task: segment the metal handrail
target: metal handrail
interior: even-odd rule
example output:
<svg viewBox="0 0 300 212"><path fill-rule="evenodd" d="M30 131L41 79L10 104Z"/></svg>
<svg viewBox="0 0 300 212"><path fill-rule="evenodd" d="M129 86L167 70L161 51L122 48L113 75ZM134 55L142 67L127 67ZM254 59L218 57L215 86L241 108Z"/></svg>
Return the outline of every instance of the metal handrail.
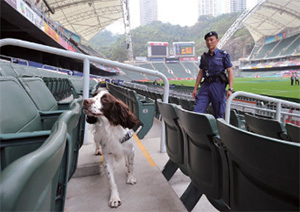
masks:
<svg viewBox="0 0 300 212"><path fill-rule="evenodd" d="M238 91L234 93L227 99L225 116L225 120L229 125L230 121L230 111L233 100L235 98L239 96L242 96L257 99L276 103L276 109L275 113L276 113L275 119L280 122L281 114L283 114L285 113L281 111L282 107L283 104L291 107L300 109L300 104L298 103L291 102L284 100L274 98L260 95L241 91ZM259 109L261 108L257 108L255 109Z"/></svg>
<svg viewBox="0 0 300 212"><path fill-rule="evenodd" d="M44 45L26 41L16 39L6 38L0 40L0 47L11 45L36 50L66 57L83 61L84 66L83 73L84 82L83 83L83 99L89 98L89 84L90 66L90 62L93 62L103 64L109 66L117 67L131 71L136 72L142 73L150 75L159 77L163 80L164 84L164 89L163 102L168 102L169 92L169 83L167 77L163 74L157 71L152 70L126 64L110 60L82 54L52 47ZM166 152L164 136L162 134L161 148L160 152ZM162 130L164 135L164 123L162 124Z"/></svg>

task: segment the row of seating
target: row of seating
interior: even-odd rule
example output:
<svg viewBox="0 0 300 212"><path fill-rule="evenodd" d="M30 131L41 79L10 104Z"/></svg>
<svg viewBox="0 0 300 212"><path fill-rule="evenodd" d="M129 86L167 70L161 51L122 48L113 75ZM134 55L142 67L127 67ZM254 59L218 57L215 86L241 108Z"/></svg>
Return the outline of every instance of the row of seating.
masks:
<svg viewBox="0 0 300 212"><path fill-rule="evenodd" d="M74 173L76 169L79 149L83 143L84 125L85 121L81 106L82 98L74 99L70 102L62 104L58 103L45 84L40 78L32 77L24 77L0 76L0 142L0 185L1 211L14 210L25 210L32 211L36 210L53 211L63 211L66 194L67 183Z"/></svg>
<svg viewBox="0 0 300 212"><path fill-rule="evenodd" d="M155 106L154 101L151 100L138 95L137 94L136 92L130 89L129 89L109 83L107 85L109 92L117 98L121 100L126 104L127 104L129 108L135 116L139 119L140 123L139 124L134 130L138 130L137 135L140 139L144 138L144 136L148 133L151 128L153 124L154 113L155 111ZM142 127L139 129L137 128Z"/></svg>
<svg viewBox="0 0 300 212"><path fill-rule="evenodd" d="M211 114L201 114L186 110L177 105L169 103L164 103L158 100L158 107L164 121L166 132L165 136L167 153L170 159L162 172L168 181L178 168L186 175L190 177L191 183L181 197L181 199L188 211L192 210L202 195L206 195L207 199L220 211L299 211L299 172L300 144L277 139L252 133L233 126L227 123L222 119L216 120Z"/></svg>
<svg viewBox="0 0 300 212"><path fill-rule="evenodd" d="M297 52L297 49L299 41L299 34L295 34L295 35L276 41L259 46L254 47L254 48L250 56L251 59L268 58L276 57L277 56L287 56Z"/></svg>
<svg viewBox="0 0 300 212"><path fill-rule="evenodd" d="M262 135L274 138L279 139L296 142L300 143L300 127L296 125L287 122L285 126L280 122L269 117L264 117L247 113L244 114L245 120L245 124L246 130Z"/></svg>
<svg viewBox="0 0 300 212"><path fill-rule="evenodd" d="M83 80L81 77L77 77L60 73L56 71L37 68L29 66L22 65L11 63L2 59L0 62L0 75L5 76L11 76L19 78L19 77L23 78L28 77L34 77L41 78L45 83L57 101L62 100L72 95L76 98L83 94ZM97 81L90 79L90 85L89 92L91 93L94 91L97 84Z"/></svg>
<svg viewBox="0 0 300 212"><path fill-rule="evenodd" d="M232 109L230 115L230 124L231 124L241 129L245 129L252 132L271 137L295 142L300 142L300 127L290 123L285 124L285 127L282 123L275 120L270 117L269 118L256 115L252 115L248 113L234 109ZM179 105L184 109L191 111L194 109L195 101L190 99L180 97L173 95L174 96L169 95L169 102L174 104ZM130 89L134 89L137 93L152 99L156 101L158 99L162 99L162 94L159 92L151 91L144 89L140 88L136 88L130 87ZM210 104L206 112L213 115L214 113L212 108ZM242 96L238 99L249 101L256 101L253 99L248 99L250 98L244 99ZM159 112L156 108L157 114L156 118L159 116Z"/></svg>

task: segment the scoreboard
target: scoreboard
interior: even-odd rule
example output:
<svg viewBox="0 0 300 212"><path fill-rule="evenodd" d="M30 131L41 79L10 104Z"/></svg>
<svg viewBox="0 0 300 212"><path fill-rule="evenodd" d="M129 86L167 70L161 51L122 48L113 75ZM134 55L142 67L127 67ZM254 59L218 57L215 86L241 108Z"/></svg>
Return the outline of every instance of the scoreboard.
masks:
<svg viewBox="0 0 300 212"><path fill-rule="evenodd" d="M174 55L177 57L190 57L195 56L195 43L193 42L175 42L173 43Z"/></svg>
<svg viewBox="0 0 300 212"><path fill-rule="evenodd" d="M168 46L168 42L148 42L148 57L168 57L169 53Z"/></svg>

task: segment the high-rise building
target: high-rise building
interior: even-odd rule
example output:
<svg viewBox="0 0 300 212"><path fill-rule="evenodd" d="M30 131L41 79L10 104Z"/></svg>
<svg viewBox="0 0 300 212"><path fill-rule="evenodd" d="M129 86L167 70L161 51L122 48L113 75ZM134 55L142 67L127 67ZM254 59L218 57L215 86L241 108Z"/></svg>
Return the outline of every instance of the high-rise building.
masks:
<svg viewBox="0 0 300 212"><path fill-rule="evenodd" d="M152 22L153 21L157 20L157 0L140 0L140 19L141 25L144 25Z"/></svg>
<svg viewBox="0 0 300 212"><path fill-rule="evenodd" d="M239 12L240 12L244 11L247 7L247 5L246 0L230 0L230 13Z"/></svg>
<svg viewBox="0 0 300 212"><path fill-rule="evenodd" d="M198 0L198 8L199 16L204 15L208 15L217 16L221 14L222 14L222 0Z"/></svg>

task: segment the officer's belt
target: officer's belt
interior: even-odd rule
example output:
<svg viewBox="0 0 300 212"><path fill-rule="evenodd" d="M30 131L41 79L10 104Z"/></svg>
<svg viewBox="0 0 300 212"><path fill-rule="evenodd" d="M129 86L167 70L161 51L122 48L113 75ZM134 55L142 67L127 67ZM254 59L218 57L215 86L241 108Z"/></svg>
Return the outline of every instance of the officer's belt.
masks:
<svg viewBox="0 0 300 212"><path fill-rule="evenodd" d="M221 81L220 76L218 75L214 76L205 77L204 82L213 83L211 82Z"/></svg>

